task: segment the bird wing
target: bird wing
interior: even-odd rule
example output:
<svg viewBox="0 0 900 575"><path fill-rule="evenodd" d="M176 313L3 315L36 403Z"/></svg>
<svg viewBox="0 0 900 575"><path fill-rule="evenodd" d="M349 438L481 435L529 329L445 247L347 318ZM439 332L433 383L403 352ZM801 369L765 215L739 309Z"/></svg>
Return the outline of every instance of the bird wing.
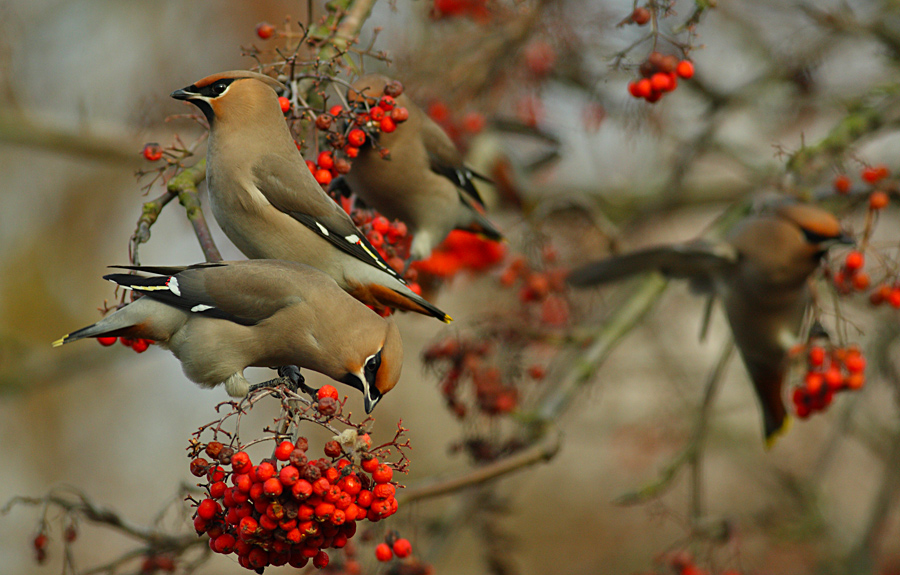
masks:
<svg viewBox="0 0 900 575"><path fill-rule="evenodd" d="M568 281L571 285L583 287L616 281L636 274L657 271L671 278L688 278L702 285L710 283L713 278L723 273L730 267L736 264L739 256L736 250L728 244L698 240L691 242L650 248L623 255L614 256L597 262L593 262L574 270L568 277Z"/></svg>
<svg viewBox="0 0 900 575"><path fill-rule="evenodd" d="M473 177L490 182L488 178L477 173L465 166L462 157L450 138L436 123L426 118L422 125L421 133L424 146L428 155L431 169L435 173L448 179L469 196L482 208L484 202L473 182Z"/></svg>
<svg viewBox="0 0 900 575"><path fill-rule="evenodd" d="M261 159L253 168L255 183L258 189L275 208L289 215L341 250L357 259L389 274L402 283L406 283L402 278L379 254L353 222L349 215L322 190L302 164L274 155L269 155Z"/></svg>
<svg viewBox="0 0 900 575"><path fill-rule="evenodd" d="M274 281L279 271L274 266L256 265L232 265L217 263L192 266L185 268L129 266L115 266L147 273L161 274L149 277L131 274L108 274L104 278L126 288L131 289L163 303L197 314L226 320L243 325L254 325L268 318L290 303L301 301L294 282ZM174 270L181 270L174 274L166 273Z"/></svg>

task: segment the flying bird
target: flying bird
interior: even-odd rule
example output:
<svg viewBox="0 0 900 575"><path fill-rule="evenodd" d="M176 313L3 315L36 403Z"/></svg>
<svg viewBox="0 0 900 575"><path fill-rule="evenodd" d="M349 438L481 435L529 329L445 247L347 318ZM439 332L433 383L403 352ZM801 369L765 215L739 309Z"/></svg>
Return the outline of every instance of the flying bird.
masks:
<svg viewBox="0 0 900 575"><path fill-rule="evenodd" d="M310 266L271 259L197 264L189 267L113 266L153 274L149 276L121 273L104 276L107 280L144 295L94 324L71 333L52 343L54 347L85 338L116 336L149 339L172 351L182 364L186 376L203 387L214 387L222 383L233 398L246 396L251 386L242 374L246 367L290 367L309 368L362 391L366 413L371 412L384 394L395 386L402 370L402 344L397 325L389 318L383 318L344 292L331 278Z"/></svg>
<svg viewBox="0 0 900 575"><path fill-rule="evenodd" d="M391 133L379 133L377 146L364 145L352 163L349 173L336 181L335 187L345 185L366 203L390 219L398 219L407 224L413 235L410 251L411 260L423 259L455 229L470 231L492 240L502 240L503 236L484 215L483 202L472 179L483 178L465 166L461 155L448 135L407 96L402 93L395 98L397 105L407 109L410 116ZM384 94L384 87L393 81L381 75L371 74L356 80L348 91L348 100L357 103L366 102L373 107ZM389 159L382 158L378 148L386 148L390 151Z"/></svg>
<svg viewBox="0 0 900 575"><path fill-rule="evenodd" d="M365 304L376 306L391 306L435 317L448 323L451 319L444 312L410 290L397 271L388 265L344 211L323 191L310 172L294 141L279 105L277 91L286 89L281 83L267 76L249 71L229 71L209 76L171 94L173 98L190 102L204 112L210 126L207 159L207 182L213 215L227 236L248 258L285 260L307 264L328 274L346 291Z"/></svg>
<svg viewBox="0 0 900 575"><path fill-rule="evenodd" d="M738 349L752 381L762 409L765 438L770 445L785 423L787 414L781 394L788 366L790 349L798 343L805 308L810 299L808 281L829 247L839 243L852 243L832 214L816 206L790 201L780 201L749 216L737 224L722 242L714 242L700 239L685 243L653 247L588 264L571 272L568 281L572 286L585 287L607 283L645 272L657 271L671 278L689 279L694 290L721 298Z"/></svg>

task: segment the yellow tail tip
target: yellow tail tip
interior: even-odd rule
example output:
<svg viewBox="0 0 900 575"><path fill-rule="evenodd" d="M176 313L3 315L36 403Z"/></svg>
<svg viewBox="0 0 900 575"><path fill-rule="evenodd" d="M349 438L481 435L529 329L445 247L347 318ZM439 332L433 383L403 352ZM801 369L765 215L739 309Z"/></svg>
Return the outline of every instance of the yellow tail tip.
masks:
<svg viewBox="0 0 900 575"><path fill-rule="evenodd" d="M784 418L781 426L766 437L765 444L766 450L771 450L777 440L786 434L792 425L793 418L788 415Z"/></svg>
<svg viewBox="0 0 900 575"><path fill-rule="evenodd" d="M53 347L57 347L62 346L65 342L65 341L69 334L66 334L66 335L55 341L50 345Z"/></svg>

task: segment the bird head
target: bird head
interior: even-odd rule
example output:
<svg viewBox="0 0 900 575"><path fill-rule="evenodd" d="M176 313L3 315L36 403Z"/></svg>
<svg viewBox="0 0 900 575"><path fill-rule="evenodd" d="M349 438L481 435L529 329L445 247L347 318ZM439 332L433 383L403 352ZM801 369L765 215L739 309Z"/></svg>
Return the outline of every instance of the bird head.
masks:
<svg viewBox="0 0 900 575"><path fill-rule="evenodd" d="M852 237L842 230L840 223L834 215L814 205L801 203L786 203L779 206L775 211L779 216L795 224L801 232L808 248L815 257L821 257L831 247L837 244L851 244L855 243Z"/></svg>
<svg viewBox="0 0 900 575"><path fill-rule="evenodd" d="M366 102L370 107L375 105L384 94L384 87L393 80L382 75L376 74L369 74L360 78L353 82L347 94L348 101L352 104Z"/></svg>
<svg viewBox="0 0 900 575"><path fill-rule="evenodd" d="M381 346L375 353L365 358L361 367L355 369L351 368L340 381L362 391L364 398L365 413L371 413L384 394L394 388L399 379L402 366L402 343L398 328L392 319L387 318L385 336Z"/></svg>
<svg viewBox="0 0 900 575"><path fill-rule="evenodd" d="M246 116L249 111L259 109L269 112L273 105L281 118L280 110L277 106L277 92L285 91L285 85L268 76L247 70L237 70L215 74L204 78L187 87L177 90L171 94L173 98L190 102L195 105L203 112L211 126L217 121L232 115Z"/></svg>

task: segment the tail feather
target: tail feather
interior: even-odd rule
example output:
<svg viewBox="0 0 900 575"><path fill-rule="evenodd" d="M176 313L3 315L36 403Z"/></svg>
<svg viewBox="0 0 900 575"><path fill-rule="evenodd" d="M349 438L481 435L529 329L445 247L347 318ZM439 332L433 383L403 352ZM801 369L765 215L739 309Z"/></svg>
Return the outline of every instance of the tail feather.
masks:
<svg viewBox="0 0 900 575"><path fill-rule="evenodd" d="M57 347L75 341L86 338L107 337L137 337L140 330L140 326L133 324L127 324L123 325L119 322L107 321L113 318L117 314L113 314L94 324L70 333L55 341L50 345Z"/></svg>
<svg viewBox="0 0 900 575"><path fill-rule="evenodd" d="M418 313L436 318L446 323L450 323L452 318L435 306L420 296L409 290L403 291L374 283L358 289L350 294L362 301L375 301L382 305Z"/></svg>

